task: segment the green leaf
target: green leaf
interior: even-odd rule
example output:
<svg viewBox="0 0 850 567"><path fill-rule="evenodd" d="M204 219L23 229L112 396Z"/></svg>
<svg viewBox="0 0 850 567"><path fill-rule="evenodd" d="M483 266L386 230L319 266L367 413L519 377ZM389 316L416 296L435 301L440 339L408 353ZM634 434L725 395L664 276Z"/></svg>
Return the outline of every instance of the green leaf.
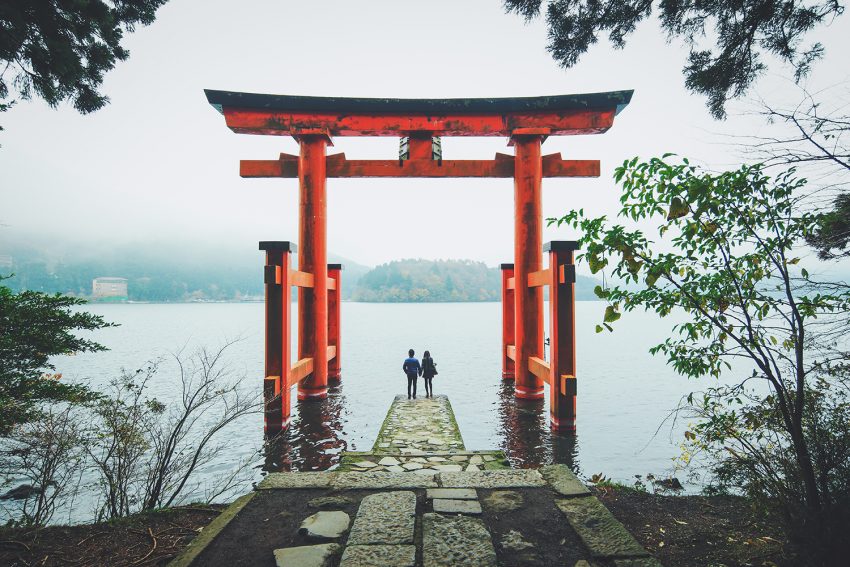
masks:
<svg viewBox="0 0 850 567"><path fill-rule="evenodd" d="M682 199L678 197L674 197L671 201L669 211L667 217L668 221L683 217L688 214L689 210L688 205Z"/></svg>
<svg viewBox="0 0 850 567"><path fill-rule="evenodd" d="M607 259L602 259L598 258L595 254L589 254L587 257L589 267L592 273L596 273L607 265Z"/></svg>
<svg viewBox="0 0 850 567"><path fill-rule="evenodd" d="M614 307L609 305L606 308L603 321L606 323L611 323L617 321L621 317L621 313L617 312Z"/></svg>
<svg viewBox="0 0 850 567"><path fill-rule="evenodd" d="M604 329L603 328L601 325L596 325L595 327L595 331L596 333L600 333L603 332Z"/></svg>

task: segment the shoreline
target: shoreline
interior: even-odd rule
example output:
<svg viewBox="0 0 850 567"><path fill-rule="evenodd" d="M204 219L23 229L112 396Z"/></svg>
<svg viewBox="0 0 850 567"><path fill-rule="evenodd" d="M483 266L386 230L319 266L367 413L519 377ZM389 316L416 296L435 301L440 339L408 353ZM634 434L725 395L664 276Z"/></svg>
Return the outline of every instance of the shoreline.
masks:
<svg viewBox="0 0 850 567"><path fill-rule="evenodd" d="M779 567L789 567L798 563L798 552L787 540L777 522L754 516L745 498L737 496L672 496L639 492L629 488L615 486L590 489L613 514L660 563L670 566L693 567L715 564L736 565L773 563ZM0 527L0 564L34 564L56 566L71 564L148 565L165 565L175 557L225 509L227 505L188 505L128 517L108 522L50 526L40 530Z"/></svg>

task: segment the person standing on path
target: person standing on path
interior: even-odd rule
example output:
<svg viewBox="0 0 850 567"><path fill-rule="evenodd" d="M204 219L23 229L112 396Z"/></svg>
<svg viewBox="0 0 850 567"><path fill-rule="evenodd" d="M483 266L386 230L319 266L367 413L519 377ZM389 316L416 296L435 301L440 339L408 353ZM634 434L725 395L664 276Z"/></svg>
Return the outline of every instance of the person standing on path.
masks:
<svg viewBox="0 0 850 567"><path fill-rule="evenodd" d="M427 349L424 353L421 366L422 366L421 374L424 378L426 393L426 397L433 397L433 389L432 382L433 376L437 374L436 364L431 356L429 351Z"/></svg>
<svg viewBox="0 0 850 567"><path fill-rule="evenodd" d="M409 356L404 362L402 368L407 377L408 399L411 399L411 390L412 392L412 398L415 399L416 395L418 376L423 372L419 361L414 356L414 350L410 349L408 352Z"/></svg>

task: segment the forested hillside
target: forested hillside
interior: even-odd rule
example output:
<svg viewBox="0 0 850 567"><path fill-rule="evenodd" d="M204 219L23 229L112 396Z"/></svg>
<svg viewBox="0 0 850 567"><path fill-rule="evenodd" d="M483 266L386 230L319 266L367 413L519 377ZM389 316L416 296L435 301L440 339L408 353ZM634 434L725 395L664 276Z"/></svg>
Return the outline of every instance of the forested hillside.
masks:
<svg viewBox="0 0 850 567"><path fill-rule="evenodd" d="M12 260L11 266L0 267L0 275L16 274L2 283L15 291L28 290L62 293L86 298L92 294L92 280L100 276L127 278L129 300L157 302L182 301L237 301L249 299L263 299L263 253L246 246L244 251L229 250L221 251L202 249L169 249L157 246L139 247L120 247L85 256L66 252L58 253L35 247L11 246L5 251ZM329 261L344 263L342 293L344 299L350 299L358 278L370 268L332 255Z"/></svg>
<svg viewBox="0 0 850 567"><path fill-rule="evenodd" d="M484 263L467 260L438 260L407 259L390 262L374 268L361 278L353 296L354 301L375 302L437 302L460 301L495 301L499 299L501 282L499 271L488 267Z"/></svg>
<svg viewBox="0 0 850 567"><path fill-rule="evenodd" d="M353 295L354 301L373 302L416 302L499 301L501 293L501 274L499 269L488 267L483 263L470 260L439 260L405 259L384 264L371 270L361 278ZM596 300L593 289L600 281L584 276L577 276L576 297L580 300Z"/></svg>

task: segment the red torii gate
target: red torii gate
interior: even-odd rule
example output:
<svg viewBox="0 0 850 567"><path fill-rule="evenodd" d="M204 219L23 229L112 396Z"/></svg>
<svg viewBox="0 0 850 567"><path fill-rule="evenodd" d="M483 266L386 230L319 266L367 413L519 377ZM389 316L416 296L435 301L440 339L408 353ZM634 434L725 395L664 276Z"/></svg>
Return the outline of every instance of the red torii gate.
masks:
<svg viewBox="0 0 850 567"><path fill-rule="evenodd" d="M514 178L515 210L514 264L503 264L503 379L514 379L517 398L538 399L544 396L544 382L550 384L550 412L553 429L575 430L574 252L575 242L550 242L544 249L542 239L542 177L599 177L599 160L563 160L559 154L541 155L541 144L549 136L605 133L613 124L615 116L630 102L632 91L538 97L481 99L395 99L288 96L205 90L207 99L225 118L227 126L236 133L293 136L300 145L299 156L282 154L276 160L241 160L240 175L247 178L299 178L299 269L290 268L290 255L296 248L289 242L260 242L260 249L266 251L266 339L265 372L266 430L271 433L286 426L290 417L289 389L297 383L299 400L327 397L328 381L340 378L339 302L341 265L327 265L326 228L327 177L473 177ZM392 160L348 160L344 154L326 155L334 136L390 136L406 138L406 152ZM516 155L497 154L493 160L443 160L438 141L441 136L506 136ZM301 287L298 308L298 362L291 363L289 334L291 286ZM543 286L550 286L550 362L544 361ZM542 253L549 252L549 269L543 269Z"/></svg>

